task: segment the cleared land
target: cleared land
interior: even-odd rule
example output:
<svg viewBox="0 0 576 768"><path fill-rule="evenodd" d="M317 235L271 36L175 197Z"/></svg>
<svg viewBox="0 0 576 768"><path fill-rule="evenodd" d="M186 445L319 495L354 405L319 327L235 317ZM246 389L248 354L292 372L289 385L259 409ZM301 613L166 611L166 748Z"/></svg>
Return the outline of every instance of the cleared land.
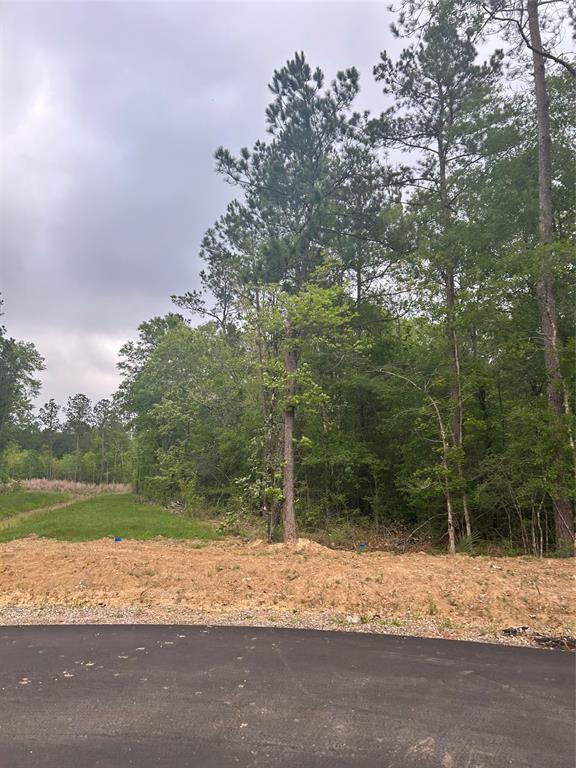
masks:
<svg viewBox="0 0 576 768"><path fill-rule="evenodd" d="M139 503L132 494L113 494L98 496L80 501L60 509L40 513L18 521L10 527L0 531L0 542L26 537L32 535L55 539L71 541L86 541L108 537L116 537L144 540L161 536L172 539L203 539L216 538L214 531L209 527L189 518L179 517L158 506ZM22 493L23 496L54 496L58 494L44 494ZM37 504L40 508L46 504Z"/></svg>
<svg viewBox="0 0 576 768"><path fill-rule="evenodd" d="M141 503L131 494L103 495L36 512L21 511L28 495L22 492L20 501L11 505L21 513L0 529L0 624L97 622L101 623L226 623L349 629L503 641L502 628L526 626L545 635L576 635L575 569L572 560L449 556L418 553L400 555L383 552L358 553L330 549L304 539L294 549L258 541L220 540L210 525L173 514L162 507ZM522 636L506 641L529 642Z"/></svg>
<svg viewBox="0 0 576 768"><path fill-rule="evenodd" d="M293 552L282 545L151 541L126 541L115 544L111 539L82 543L35 539L22 539L0 545L0 619L1 623L55 622L184 622L245 623L324 627L345 627L436 636L497 639L504 627L526 625L546 634L575 634L576 616L573 563L563 560L545 560L456 556L365 554L328 550L305 540Z"/></svg>

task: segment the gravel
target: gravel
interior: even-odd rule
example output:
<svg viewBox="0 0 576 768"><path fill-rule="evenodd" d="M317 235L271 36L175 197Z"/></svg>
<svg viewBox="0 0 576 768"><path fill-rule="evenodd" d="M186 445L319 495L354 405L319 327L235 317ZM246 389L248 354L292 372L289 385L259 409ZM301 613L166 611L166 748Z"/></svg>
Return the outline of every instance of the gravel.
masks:
<svg viewBox="0 0 576 768"><path fill-rule="evenodd" d="M377 618L366 620L357 615L349 615L326 612L278 611L271 610L218 612L195 612L178 608L155 609L136 607L72 607L61 605L40 606L5 606L0 609L0 626L95 624L181 624L215 626L241 626L274 627L353 632L452 639L530 647L543 647L531 639L529 631L515 636L491 632L479 632L471 628L455 627L440 630L433 620L399 621L395 619L387 621Z"/></svg>

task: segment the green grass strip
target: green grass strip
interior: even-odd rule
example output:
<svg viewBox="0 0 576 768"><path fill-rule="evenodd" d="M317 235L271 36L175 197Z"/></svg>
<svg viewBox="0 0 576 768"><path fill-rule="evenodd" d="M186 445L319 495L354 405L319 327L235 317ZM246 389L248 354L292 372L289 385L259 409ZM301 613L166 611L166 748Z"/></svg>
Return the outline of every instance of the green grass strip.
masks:
<svg viewBox="0 0 576 768"><path fill-rule="evenodd" d="M72 495L64 492L12 491L8 493L0 494L0 519L8 518L14 515L32 510L50 506L64 502L72 498Z"/></svg>
<svg viewBox="0 0 576 768"><path fill-rule="evenodd" d="M9 528L0 531L0 541L7 541L32 535L68 541L85 541L118 536L124 539L148 540L159 536L172 539L216 539L219 535L208 526L196 520L178 516L161 507L140 502L137 497L130 494L103 494L83 501L79 501L64 508L50 511L25 519Z"/></svg>

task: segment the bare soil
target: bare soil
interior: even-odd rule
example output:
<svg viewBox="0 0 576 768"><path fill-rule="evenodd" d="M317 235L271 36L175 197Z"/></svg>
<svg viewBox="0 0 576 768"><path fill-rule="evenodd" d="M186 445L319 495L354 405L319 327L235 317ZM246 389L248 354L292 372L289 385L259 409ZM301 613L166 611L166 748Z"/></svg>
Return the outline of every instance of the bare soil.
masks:
<svg viewBox="0 0 576 768"><path fill-rule="evenodd" d="M73 543L31 537L0 545L0 623L141 622L164 623L223 623L338 628L520 643L529 643L524 632L515 637L502 636L503 628L523 626L546 635L576 635L576 576L573 560L453 556L438 556L422 553L398 555L381 552L359 554L329 549L304 539L294 548L260 542L244 543L234 541L216 542L124 541L119 543L109 540Z"/></svg>

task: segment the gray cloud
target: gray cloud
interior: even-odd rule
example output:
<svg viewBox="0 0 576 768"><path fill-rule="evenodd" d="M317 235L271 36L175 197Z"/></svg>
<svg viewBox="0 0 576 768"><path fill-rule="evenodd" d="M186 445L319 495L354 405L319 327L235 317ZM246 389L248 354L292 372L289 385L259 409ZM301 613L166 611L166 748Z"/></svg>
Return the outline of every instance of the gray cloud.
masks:
<svg viewBox="0 0 576 768"><path fill-rule="evenodd" d="M312 64L321 66L329 77L351 64L359 67L363 89L359 106L379 109L382 101L370 71L383 47L398 46L388 31L390 19L382 3L213 3L4 3L2 7L2 71L0 85L2 181L0 191L0 288L5 300L5 321L11 335L34 341L47 361L41 400L82 391L95 398L107 395L117 385L116 352L123 341L134 336L138 322L171 309L169 294L193 288L199 268L197 253L202 233L219 216L233 191L213 173L212 153L219 144L235 149L263 135L270 74L297 50L304 50Z"/></svg>

